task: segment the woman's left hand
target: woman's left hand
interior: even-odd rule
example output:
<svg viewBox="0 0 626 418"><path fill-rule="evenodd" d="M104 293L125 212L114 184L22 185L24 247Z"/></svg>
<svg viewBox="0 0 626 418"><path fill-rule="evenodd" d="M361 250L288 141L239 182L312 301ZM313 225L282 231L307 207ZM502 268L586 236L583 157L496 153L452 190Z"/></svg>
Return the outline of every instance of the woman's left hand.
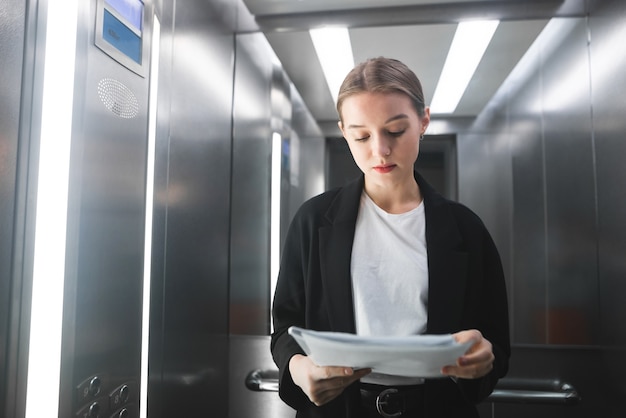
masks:
<svg viewBox="0 0 626 418"><path fill-rule="evenodd" d="M481 332L477 330L467 330L452 334L457 342L462 343L472 341L472 345L464 355L458 358L455 365L450 365L442 367L442 374L453 377L468 379L474 379L482 377L489 373L493 369L494 356L492 349L492 344L482 336Z"/></svg>

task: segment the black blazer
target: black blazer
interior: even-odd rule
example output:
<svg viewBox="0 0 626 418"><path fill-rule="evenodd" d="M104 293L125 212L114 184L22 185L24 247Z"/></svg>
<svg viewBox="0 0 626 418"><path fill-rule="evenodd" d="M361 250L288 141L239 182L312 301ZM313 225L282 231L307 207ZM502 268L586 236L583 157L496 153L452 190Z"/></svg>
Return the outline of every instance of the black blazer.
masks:
<svg viewBox="0 0 626 418"><path fill-rule="evenodd" d="M273 306L274 332L271 339L272 355L280 371L280 397L298 412L297 417L360 417L360 395L358 383L346 389L342 395L322 407L316 407L292 380L288 368L289 359L295 354L304 352L287 332L291 325L317 330L356 333L350 270L352 245L361 194L364 186L364 176L345 186L328 191L305 202L294 217L285 241ZM493 241L481 220L465 206L441 197L416 171L415 176L424 199L429 277L427 334L453 333L465 329L478 329L492 343L495 356L494 369L486 376L477 380L428 379L425 384L427 416L478 416L474 405L490 394L499 378L507 374L510 351L507 298L503 272L499 255Z"/></svg>

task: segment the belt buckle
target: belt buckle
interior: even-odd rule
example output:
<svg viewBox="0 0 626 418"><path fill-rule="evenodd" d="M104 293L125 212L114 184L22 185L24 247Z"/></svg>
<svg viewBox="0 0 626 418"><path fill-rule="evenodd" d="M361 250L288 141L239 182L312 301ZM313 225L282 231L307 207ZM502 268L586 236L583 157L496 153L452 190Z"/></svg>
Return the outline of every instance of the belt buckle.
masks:
<svg viewBox="0 0 626 418"><path fill-rule="evenodd" d="M398 417L402 415L402 410L394 413L385 412L384 408L388 403L388 399L390 395L398 392L398 390L394 388L384 389L377 397L376 400L376 408L378 413L382 416L386 418Z"/></svg>

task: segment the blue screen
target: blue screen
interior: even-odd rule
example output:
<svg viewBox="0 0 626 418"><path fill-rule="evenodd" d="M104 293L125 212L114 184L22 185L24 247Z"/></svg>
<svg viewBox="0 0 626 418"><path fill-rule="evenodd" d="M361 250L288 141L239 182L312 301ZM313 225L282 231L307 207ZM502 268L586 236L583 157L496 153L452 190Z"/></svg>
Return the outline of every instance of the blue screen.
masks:
<svg viewBox="0 0 626 418"><path fill-rule="evenodd" d="M106 3L111 7L130 23L138 32L142 32L143 10L144 6L142 0L106 0Z"/></svg>
<svg viewBox="0 0 626 418"><path fill-rule="evenodd" d="M141 65L142 45L142 39L123 23L105 9L104 11L103 30L103 39L112 45L120 51Z"/></svg>

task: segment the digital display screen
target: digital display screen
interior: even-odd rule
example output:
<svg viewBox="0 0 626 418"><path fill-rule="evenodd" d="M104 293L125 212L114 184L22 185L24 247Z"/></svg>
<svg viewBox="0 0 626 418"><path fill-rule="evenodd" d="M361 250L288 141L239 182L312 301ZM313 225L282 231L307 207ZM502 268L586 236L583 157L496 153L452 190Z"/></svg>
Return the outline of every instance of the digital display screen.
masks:
<svg viewBox="0 0 626 418"><path fill-rule="evenodd" d="M104 11L103 28L102 37L105 40L134 61L141 64L142 58L142 39L138 35L106 9Z"/></svg>
<svg viewBox="0 0 626 418"><path fill-rule="evenodd" d="M143 15L144 5L142 0L106 0L106 5L113 9L122 17L131 24L134 29L140 33L141 33L142 29Z"/></svg>

